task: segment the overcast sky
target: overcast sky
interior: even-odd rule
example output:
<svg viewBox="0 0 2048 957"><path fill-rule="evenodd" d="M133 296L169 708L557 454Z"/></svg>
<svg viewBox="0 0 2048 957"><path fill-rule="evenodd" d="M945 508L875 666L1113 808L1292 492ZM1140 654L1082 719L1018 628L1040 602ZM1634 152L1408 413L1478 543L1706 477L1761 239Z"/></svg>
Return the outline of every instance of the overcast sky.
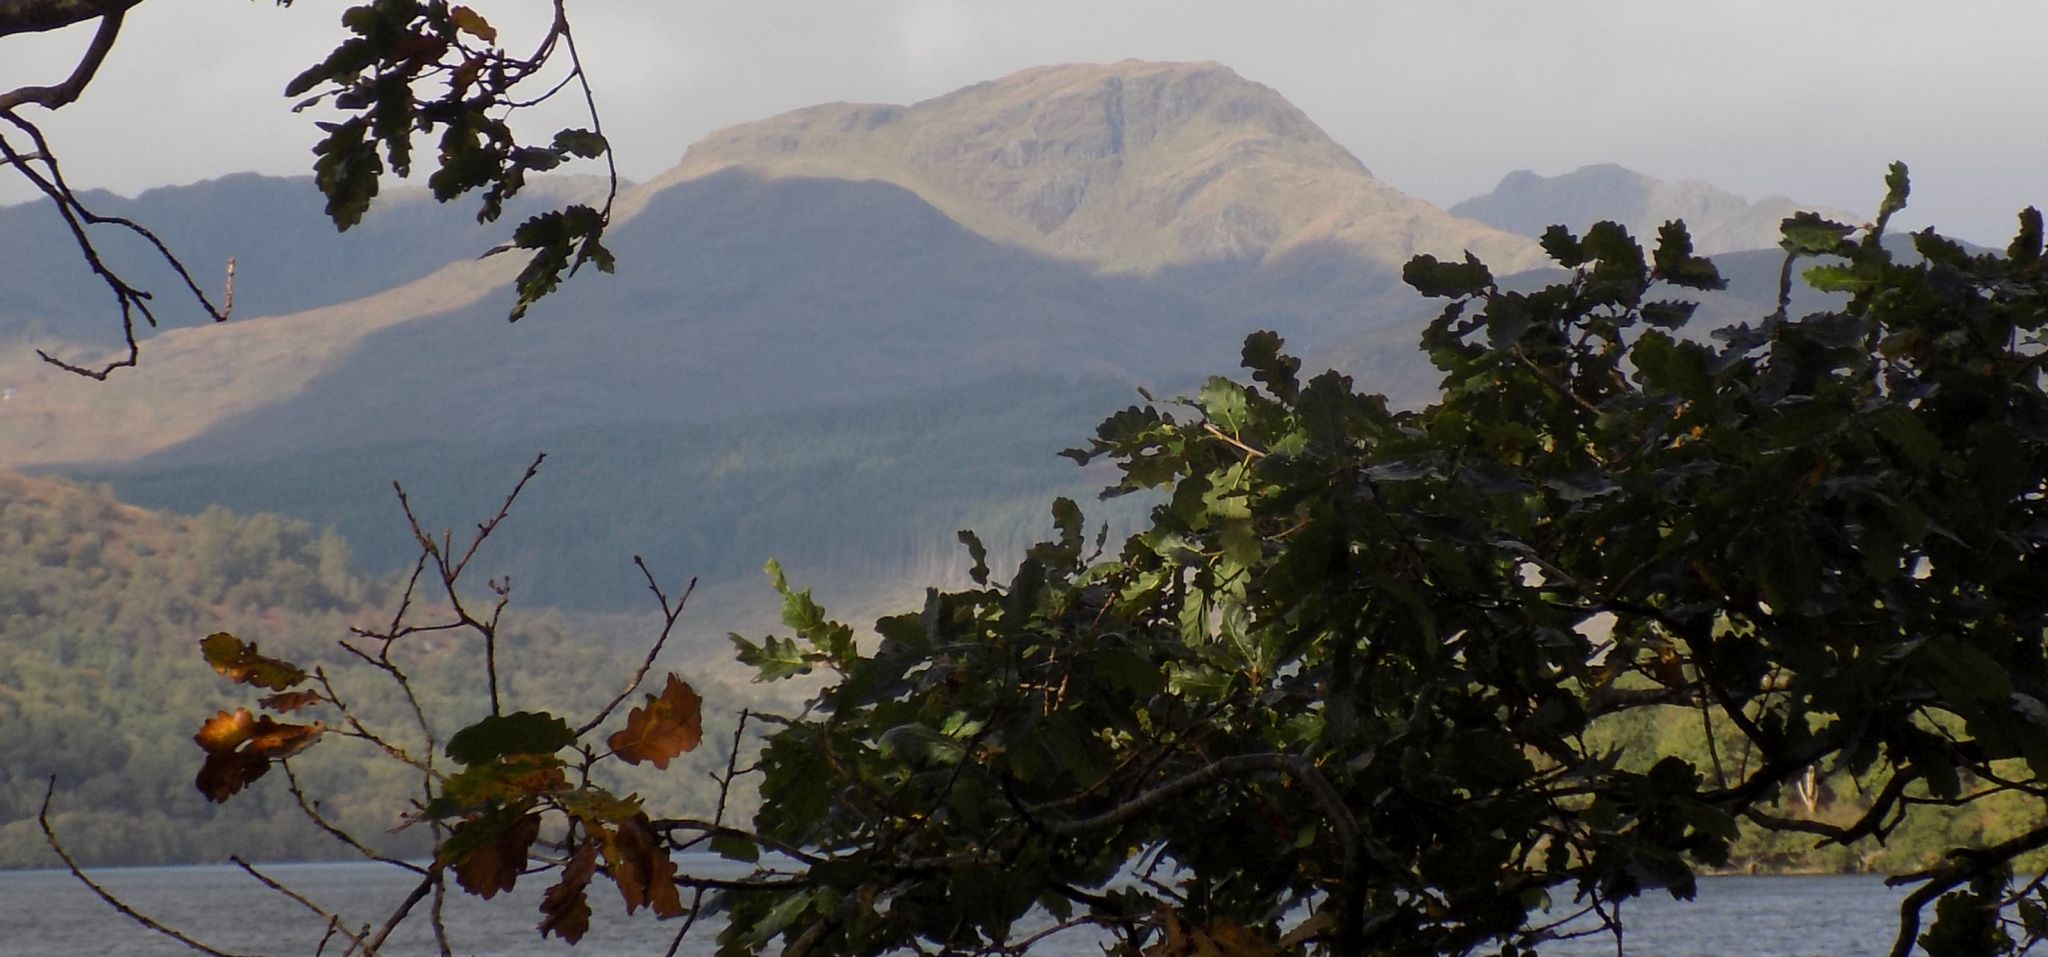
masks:
<svg viewBox="0 0 2048 957"><path fill-rule="evenodd" d="M1857 212L1874 208L1888 161L1909 162L1916 187L1907 225L1934 223L1961 237L2002 246L2022 205L2048 205L2048 3L2041 0L1660 0L1241 2L942 0L683 2L679 0L579 0L570 7L623 173L642 180L673 164L689 143L720 127L827 100L908 103L1037 64L1125 59L1216 60L1284 94L1392 186L1444 206L1485 191L1514 168L1553 174L1610 161L1659 177L1703 179L1752 198L1773 193ZM74 183L126 192L246 170L290 175L309 171L313 114L291 115L282 85L338 42L340 2L304 0L285 10L265 0L153 0L140 6L87 99L46 122ZM0 88L61 80L89 32L79 30L0 41ZM538 0L471 0L516 48ZM0 177L0 203L30 197L13 177Z"/></svg>

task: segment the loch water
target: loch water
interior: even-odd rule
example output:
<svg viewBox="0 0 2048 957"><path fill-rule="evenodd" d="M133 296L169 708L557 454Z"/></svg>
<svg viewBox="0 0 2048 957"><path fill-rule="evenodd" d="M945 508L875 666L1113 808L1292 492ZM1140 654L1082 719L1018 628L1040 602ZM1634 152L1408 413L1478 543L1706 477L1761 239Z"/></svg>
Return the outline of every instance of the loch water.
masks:
<svg viewBox="0 0 2048 957"><path fill-rule="evenodd" d="M1683 903L1656 892L1626 905L1621 953L1630 957L1857 957L1888 952L1900 894L1872 876L1704 877L1697 900ZM281 896L232 866L106 869L93 877L139 911L230 953L312 957L319 947L323 923L304 907ZM196 952L122 918L63 871L0 871L0 957L185 957ZM656 922L645 912L625 919L616 895L592 891L592 931L575 947L535 935L542 882L530 882L489 902L450 894L443 913L456 953L489 957L653 957L665 954L679 922ZM354 922L380 922L414 885L413 875L380 864L272 864L259 869L321 906ZM434 954L424 903L382 951L389 957ZM1603 935L1547 943L1538 951L1545 957L1601 957L1618 953L1614 939ZM1033 952L1052 957L1089 957L1100 953L1096 937L1085 931L1054 937ZM718 919L707 916L691 933L679 953L704 957L714 953ZM680 863L700 874L739 867L707 857ZM330 941L326 953L340 953L339 941Z"/></svg>

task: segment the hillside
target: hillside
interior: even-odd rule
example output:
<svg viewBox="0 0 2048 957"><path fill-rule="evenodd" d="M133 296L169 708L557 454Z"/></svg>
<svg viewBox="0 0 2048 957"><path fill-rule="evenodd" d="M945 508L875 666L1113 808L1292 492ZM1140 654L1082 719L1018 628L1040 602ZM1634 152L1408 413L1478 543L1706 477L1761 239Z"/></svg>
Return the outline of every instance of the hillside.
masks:
<svg viewBox="0 0 2048 957"><path fill-rule="evenodd" d="M693 421L862 401L1019 372L1109 377L1135 385L1227 366L1240 332L1266 325L1307 344L1379 322L1413 302L1397 270L1414 251L1474 249L1503 264L1531 261L1534 244L1448 215L1389 189L1274 92L1213 65L1128 63L1033 70L905 108L818 107L720 133L692 150L675 170L622 196L614 239L621 276L577 281L512 331L501 327L511 263L470 261L468 236L423 228L375 268L332 259L364 293L435 260L448 264L398 287L288 315L257 317L246 297L234 323L159 334L146 368L105 386L75 381L40 365L23 349L0 356L0 382L15 390L0 414L0 467L110 466L160 454L258 459L271 454L411 437L554 428L626 418ZM280 250L296 249L304 212L243 221L219 207L264 211L284 184L239 177L147 198L177 221L240 223L194 258L242 243L261 220ZM90 304L90 296L58 285L32 296ZM1015 152L1014 164L989 163L989 150ZM383 237L370 222L359 232L374 247ZM309 286L299 304L333 297Z"/></svg>
<svg viewBox="0 0 2048 957"><path fill-rule="evenodd" d="M329 669L340 690L374 727L400 727L404 706L394 687L337 647L352 625L387 623L396 598L392 583L370 582L349 571L348 550L338 536L272 516L237 516L215 508L193 518L158 514L118 502L101 487L0 473L0 728L0 868L53 865L35 820L47 781L56 776L53 822L70 850L89 864L149 864L217 861L234 851L262 860L333 857L342 851L301 816L279 775L270 775L225 807L208 804L192 786L202 756L191 734L216 709L249 706L254 700L215 675L198 653L198 638L225 629L259 642L266 653ZM518 706L590 710L617 688L644 649L615 645L598 634L647 636L639 621L586 622L527 612L515 604L502 651ZM389 833L418 784L368 747L336 739L294 760L294 769L339 821L395 851L419 853L422 835ZM423 635L398 647L394 659L413 672L416 691L443 736L488 709L475 681L482 653L471 643ZM738 697L717 676L731 673L723 641L684 641L663 662L689 674L721 721ZM701 787L700 775L687 771L671 778L632 781L686 802Z"/></svg>
<svg viewBox="0 0 2048 957"><path fill-rule="evenodd" d="M1476 251L1502 275L1536 262L1534 243L1401 197L1273 91L1216 65L1127 63L1031 70L909 106L825 105L725 130L694 146L674 170L624 194L610 242L622 265L616 277L580 277L517 326L503 323L513 261L470 259L480 235L442 223L386 250L372 220L360 237L378 251L335 263L366 286L400 279L439 257L446 265L371 295L297 312L159 333L143 368L98 384L59 374L18 351L0 358L0 464L88 475L149 506L196 513L211 505L275 512L344 532L366 569L390 570L410 546L389 502L394 479L456 517L476 513L537 451L555 455L526 515L509 530L502 564L546 603L585 609L632 607L641 597L626 558L638 553L706 579L706 593L738 612L760 597L759 564L772 555L826 594L870 602L958 571L953 531L970 526L1011 545L1037 532L1053 495L1088 498L1100 483L1054 457L1146 387L1166 395L1234 366L1243 334L1271 327L1301 351L1411 405L1426 400L1437 378L1414 349L1419 323L1434 311L1399 281L1398 266L1414 253ZM236 177L145 197L161 215L219 228L223 250L275 225L280 250L296 249L306 211L264 218L290 183ZM1723 258L1739 281L1706 312L1743 320L1768 311L1776 264ZM401 201L388 210L392 221L452 211ZM317 303L341 293L316 283L278 302Z"/></svg>
<svg viewBox="0 0 2048 957"><path fill-rule="evenodd" d="M111 484L127 500L176 511L194 511L226 498L249 510L287 512L342 533L367 568L389 569L408 559L415 548L390 486L399 479L422 516L437 526L461 526L492 509L538 450L550 455L486 564L488 573L517 581L523 602L575 609L643 609L647 593L629 560L636 554L666 573L701 577L699 606L715 630L769 623L776 605L760 568L775 557L803 587L818 587L831 607L873 611L965 574L968 561L955 536L962 527L980 532L998 559L1049 533L1048 505L1059 494L1084 503L1092 519L1128 526L1148 503L1091 501L1109 477L1078 469L1055 452L1082 443L1104 415L1136 398L1122 382L1018 376L797 416L765 414L712 423L627 422L494 437L395 440L279 455L254 468L200 457L180 464L88 473Z"/></svg>
<svg viewBox="0 0 2048 957"><path fill-rule="evenodd" d="M259 273L327 272L287 297L239 289L236 321L157 333L140 369L94 384L48 369L22 349L0 356L0 466L86 474L150 505L195 513L209 505L273 511L346 531L368 568L386 570L406 546L387 503L393 479L423 492L494 489L537 451L554 451L563 498L539 501L527 521L562 540L526 539L505 561L525 581L553 582L545 600L590 609L638 601L624 557L646 551L707 578L707 592L758 590L760 561L775 554L807 582L847 596L892 594L954 564L954 530L977 526L999 541L1022 541L1054 495L1090 496L1097 483L1055 457L1146 386L1166 395L1234 365L1242 335L1265 326L1303 349L1420 313L1398 270L1415 251L1477 252L1509 265L1533 260L1533 242L1454 217L1395 192L1273 91L1213 64L1127 63L1035 69L905 107L822 106L730 129L694 146L673 171L623 193L609 244L620 258L616 277L579 277L515 327L504 324L512 260L471 258L484 239L459 213L403 200L339 241L317 221L317 197L280 198L301 184L239 176L139 198L133 212L191 223L197 259L220 257L267 234L285 260ZM90 292L30 282L19 298L72 304L91 323ZM377 248L344 254L322 244L360 241Z"/></svg>
<svg viewBox="0 0 2048 957"><path fill-rule="evenodd" d="M1777 247L1780 221L1795 212L1810 209L1844 222L1858 222L1857 215L1819 208L1780 196L1767 196L1754 202L1705 182L1694 180L1665 181L1612 164L1597 164L1548 178L1524 169L1508 173L1491 193L1452 205L1450 213L1533 238L1555 223L1579 231L1600 220L1618 221L1638 237L1654 237L1661 223L1680 218L1687 223L1698 253L1711 254Z"/></svg>

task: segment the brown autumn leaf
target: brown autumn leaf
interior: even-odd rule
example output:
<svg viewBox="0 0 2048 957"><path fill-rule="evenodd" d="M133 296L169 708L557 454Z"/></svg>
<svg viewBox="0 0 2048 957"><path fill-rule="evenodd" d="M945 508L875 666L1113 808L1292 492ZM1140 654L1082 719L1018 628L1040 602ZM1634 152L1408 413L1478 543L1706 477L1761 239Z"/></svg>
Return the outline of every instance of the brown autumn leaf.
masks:
<svg viewBox="0 0 2048 957"><path fill-rule="evenodd" d="M650 761L659 769L665 770L672 759L697 747L703 736L701 708L702 699L689 684L671 672L661 696L645 695L646 705L630 710L626 727L610 736L607 741L614 753L629 763L636 765Z"/></svg>
<svg viewBox="0 0 2048 957"><path fill-rule="evenodd" d="M243 752L228 751L208 754L195 779L194 786L213 803L222 803L266 773L272 764L268 761Z"/></svg>
<svg viewBox="0 0 2048 957"><path fill-rule="evenodd" d="M294 691L274 694L259 699L259 704L264 708L282 713L294 713L303 709L329 702L326 698L316 692L306 691Z"/></svg>
<svg viewBox="0 0 2048 957"><path fill-rule="evenodd" d="M1175 910L1166 907L1161 913L1165 933L1162 939L1143 950L1143 957L1279 957L1283 952L1275 944L1256 932L1226 919L1219 919L1206 924L1197 924L1186 920Z"/></svg>
<svg viewBox="0 0 2048 957"><path fill-rule="evenodd" d="M257 716L239 707L233 714L223 711L206 720L193 739L208 754L195 780L195 786L210 800L219 804L265 774L273 762L293 756L311 745L326 728L319 724L304 725L279 722L267 715Z"/></svg>
<svg viewBox="0 0 2048 957"><path fill-rule="evenodd" d="M596 843L588 840L582 843L563 869L560 881L544 893L539 909L544 916L537 929L543 937L552 934L571 944L577 943L589 929L591 911L586 894L586 888L595 872L598 850Z"/></svg>
<svg viewBox="0 0 2048 957"><path fill-rule="evenodd" d="M660 843L646 814L638 814L605 835L604 856L610 868L612 878L619 887L629 915L642 906L649 906L658 918L666 919L682 915L683 908L675 880L676 866Z"/></svg>
<svg viewBox="0 0 2048 957"><path fill-rule="evenodd" d="M203 657L218 673L237 683L254 685L276 691L284 691L306 679L307 672L287 662L259 654L255 642L244 642L231 633L217 632L200 641Z"/></svg>
<svg viewBox="0 0 2048 957"><path fill-rule="evenodd" d="M460 31L476 37L486 43L495 43L498 35L496 30L476 11L466 6L456 6L450 10L450 20L454 27Z"/></svg>
<svg viewBox="0 0 2048 957"><path fill-rule="evenodd" d="M537 838L541 821L540 815L529 813L513 818L503 814L494 814L469 820L457 826L443 850L445 856L452 860L458 884L469 893L488 899L500 892L512 890L527 863L530 847Z"/></svg>
<svg viewBox="0 0 2048 957"><path fill-rule="evenodd" d="M209 753L229 752L236 749L252 735L255 724L255 716L245 708L239 708L231 714L223 710L205 721L193 740Z"/></svg>

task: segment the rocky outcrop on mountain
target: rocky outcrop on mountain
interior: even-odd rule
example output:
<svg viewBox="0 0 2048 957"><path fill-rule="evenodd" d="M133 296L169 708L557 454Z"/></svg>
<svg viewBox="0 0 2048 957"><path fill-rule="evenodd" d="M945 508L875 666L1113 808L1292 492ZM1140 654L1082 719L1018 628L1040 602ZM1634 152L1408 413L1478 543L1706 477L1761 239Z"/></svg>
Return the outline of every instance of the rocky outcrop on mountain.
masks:
<svg viewBox="0 0 2048 957"><path fill-rule="evenodd" d="M1449 215L1386 185L1279 94L1215 63L1111 63L1037 68L909 106L831 103L720 131L690 148L680 165L657 182L679 182L733 167L770 176L872 178L907 188L962 224L989 238L1114 272L1138 272L1217 261L1260 263L1331 245L1372 266L1397 268L1418 251L1457 256L1467 249L1509 271L1538 263L1539 254L1528 240Z"/></svg>
<svg viewBox="0 0 2048 957"><path fill-rule="evenodd" d="M1509 173L1491 193L1453 205L1449 212L1525 236L1540 236L1550 225L1563 224L1577 232L1602 219L1620 222L1642 241L1653 241L1658 227L1675 218L1686 222L1697 252L1708 254L1774 247L1779 239L1779 223L1799 210L1813 210L1844 221L1857 222L1855 214L1826 210L1773 194L1753 202L1708 183L1695 180L1663 181L1614 164L1597 164L1549 178L1524 169Z"/></svg>

